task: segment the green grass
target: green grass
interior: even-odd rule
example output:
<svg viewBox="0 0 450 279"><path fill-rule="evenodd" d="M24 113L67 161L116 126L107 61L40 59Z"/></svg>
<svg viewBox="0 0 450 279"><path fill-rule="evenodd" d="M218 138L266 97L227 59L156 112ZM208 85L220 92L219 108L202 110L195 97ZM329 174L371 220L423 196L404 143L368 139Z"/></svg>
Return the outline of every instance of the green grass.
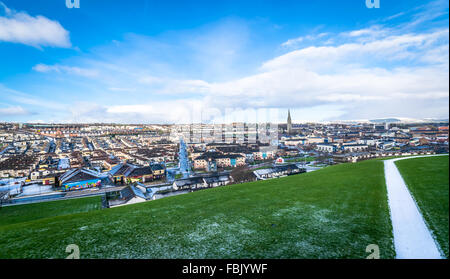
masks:
<svg viewBox="0 0 450 279"><path fill-rule="evenodd" d="M368 256L365 250L369 244L378 244L382 259L395 257L382 161L365 161L360 163L337 165L313 172L277 179L220 187L133 205L48 218L30 222L0 226L0 258L64 258L66 246L73 243L79 245L81 258L364 258Z"/></svg>
<svg viewBox="0 0 450 279"><path fill-rule="evenodd" d="M100 195L95 197L91 197L47 202L28 204L9 206L7 206L0 208L0 227L2 226L38 220L45 218L70 214L84 212L101 209L101 199Z"/></svg>
<svg viewBox="0 0 450 279"><path fill-rule="evenodd" d="M304 158L287 159L284 161L289 162L311 162L316 160L316 157L310 157L312 156Z"/></svg>
<svg viewBox="0 0 450 279"><path fill-rule="evenodd" d="M421 156L419 155L401 155L397 156L389 156L383 157L373 158L369 160L381 160L381 161L393 159L400 158L410 157L417 156Z"/></svg>
<svg viewBox="0 0 450 279"><path fill-rule="evenodd" d="M449 156L437 156L439 157L418 158L402 160L395 162L410 191L415 199L428 226L432 231L447 258L449 257Z"/></svg>

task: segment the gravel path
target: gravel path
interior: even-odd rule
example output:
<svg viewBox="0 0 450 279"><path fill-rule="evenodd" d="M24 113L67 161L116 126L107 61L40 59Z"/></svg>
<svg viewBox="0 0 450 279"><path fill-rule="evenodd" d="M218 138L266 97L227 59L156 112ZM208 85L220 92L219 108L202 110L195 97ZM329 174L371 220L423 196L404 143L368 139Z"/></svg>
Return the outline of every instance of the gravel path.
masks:
<svg viewBox="0 0 450 279"><path fill-rule="evenodd" d="M441 259L442 257L439 248L425 222L415 201L411 195L403 179L394 162L398 160L423 157L430 157L428 156L413 156L415 157L397 158L384 161L385 176L387 188L390 211L393 229L394 243L397 259Z"/></svg>

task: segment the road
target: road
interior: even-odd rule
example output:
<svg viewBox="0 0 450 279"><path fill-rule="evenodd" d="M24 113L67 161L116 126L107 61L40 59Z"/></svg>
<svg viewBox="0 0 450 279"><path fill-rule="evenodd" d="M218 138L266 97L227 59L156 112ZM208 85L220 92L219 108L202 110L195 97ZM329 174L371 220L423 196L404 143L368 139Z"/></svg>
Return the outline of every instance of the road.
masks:
<svg viewBox="0 0 450 279"><path fill-rule="evenodd" d="M438 245L434 239L423 218L418 207L415 202L394 162L400 160L422 157L429 157L427 156L413 156L415 157L398 158L384 161L384 166L390 211L393 229L394 243L397 259L441 259L442 257L439 251Z"/></svg>
<svg viewBox="0 0 450 279"><path fill-rule="evenodd" d="M8 150L14 148L12 144L9 144L8 146L3 149L0 153L0 155L1 155L7 151Z"/></svg>
<svg viewBox="0 0 450 279"><path fill-rule="evenodd" d="M188 154L185 142L184 141L181 137L180 139L180 143L179 160L179 164L180 170L183 175L183 178L188 178L190 173L190 169L189 164Z"/></svg>
<svg viewBox="0 0 450 279"><path fill-rule="evenodd" d="M79 190L70 192L62 192L56 191L49 193L38 195L33 195L14 198L9 201L12 203L7 203L2 206L13 206L23 204L38 203L43 202L63 200L88 197L91 196L96 196L103 195L107 192L118 191L126 187L127 186L115 186L113 187L103 187L100 189L91 188L83 190Z"/></svg>

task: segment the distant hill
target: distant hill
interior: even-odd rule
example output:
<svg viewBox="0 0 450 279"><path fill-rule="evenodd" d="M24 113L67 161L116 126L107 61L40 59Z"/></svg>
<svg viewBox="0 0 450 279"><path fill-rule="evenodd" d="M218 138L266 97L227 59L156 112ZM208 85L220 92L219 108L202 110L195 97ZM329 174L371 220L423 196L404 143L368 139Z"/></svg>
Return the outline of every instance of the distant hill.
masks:
<svg viewBox="0 0 450 279"><path fill-rule="evenodd" d="M406 118L400 117L398 118L387 118L375 119L364 121L361 120L361 122L378 123L415 123L419 124L432 123L447 123L450 121L447 119L436 119L430 118L420 119Z"/></svg>
<svg viewBox="0 0 450 279"><path fill-rule="evenodd" d="M384 119L379 119L369 120L369 122L376 123L390 123L401 122L401 120L396 118L386 118Z"/></svg>
<svg viewBox="0 0 450 279"><path fill-rule="evenodd" d="M369 123L377 124L388 123L399 123L412 124L417 123L415 124L437 123L448 123L450 119L431 119L433 118L418 119L399 117L393 118L395 117L390 117L392 118L384 118L368 120L366 119L342 120L330 121L324 122L327 123L343 123L348 124Z"/></svg>

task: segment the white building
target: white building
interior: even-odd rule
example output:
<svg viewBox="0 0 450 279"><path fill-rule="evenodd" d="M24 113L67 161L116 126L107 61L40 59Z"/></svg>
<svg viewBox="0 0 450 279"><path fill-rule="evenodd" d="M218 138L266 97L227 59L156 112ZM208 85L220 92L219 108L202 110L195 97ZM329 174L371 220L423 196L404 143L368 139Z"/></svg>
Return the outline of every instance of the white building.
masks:
<svg viewBox="0 0 450 279"><path fill-rule="evenodd" d="M351 145L347 145L343 146L344 151L351 152L357 152L364 151L368 149L368 145L364 144L353 144Z"/></svg>
<svg viewBox="0 0 450 279"><path fill-rule="evenodd" d="M317 151L331 153L336 151L337 150L337 146L332 144L317 144L316 149Z"/></svg>

